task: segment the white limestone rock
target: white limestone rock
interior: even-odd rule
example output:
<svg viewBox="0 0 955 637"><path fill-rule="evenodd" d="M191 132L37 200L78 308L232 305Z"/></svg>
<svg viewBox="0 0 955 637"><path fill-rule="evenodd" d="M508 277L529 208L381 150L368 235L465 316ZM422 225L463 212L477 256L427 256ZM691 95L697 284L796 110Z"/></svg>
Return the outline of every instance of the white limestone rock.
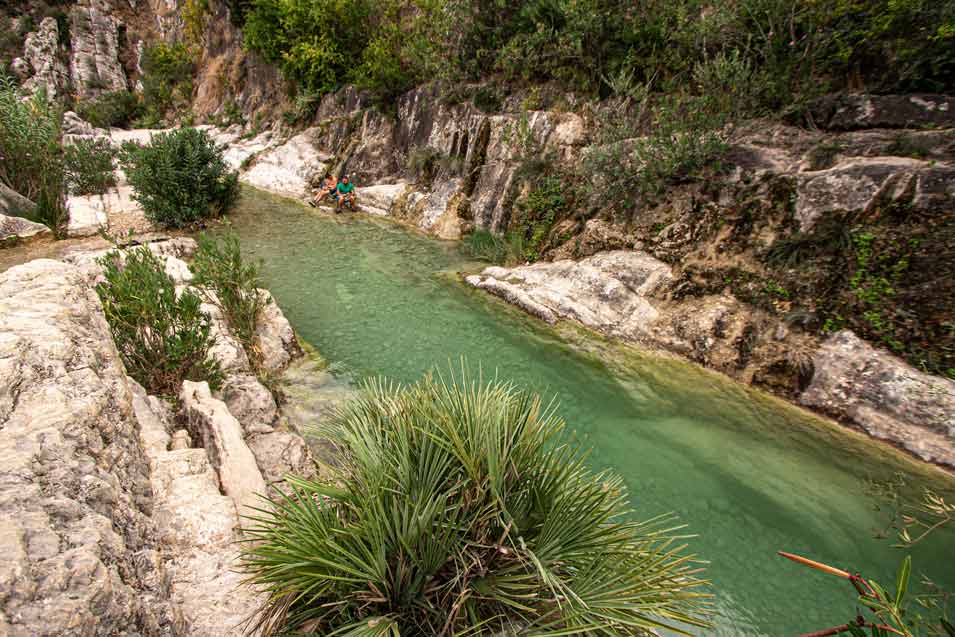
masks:
<svg viewBox="0 0 955 637"><path fill-rule="evenodd" d="M291 475L307 478L315 477L316 467L308 446L301 436L285 431L274 431L274 432L258 435L250 440L249 445L253 453L266 481L271 485L276 485L284 481L285 475Z"/></svg>
<svg viewBox="0 0 955 637"><path fill-rule="evenodd" d="M393 206L400 195L405 192L406 186L403 182L394 184L379 184L357 188L359 208L362 212L379 216L386 216L390 214Z"/></svg>
<svg viewBox="0 0 955 637"><path fill-rule="evenodd" d="M296 198L308 197L310 185L317 182L325 171L329 156L318 151L312 143L317 129L307 129L284 143L265 151L258 155L252 167L241 176L241 180L251 185L279 194Z"/></svg>
<svg viewBox="0 0 955 637"><path fill-rule="evenodd" d="M488 291L550 323L562 318L572 319L601 332L629 340L639 340L647 336L659 313L647 298L672 280L672 273L668 265L642 252L614 251L600 253L578 262L567 260L511 268L489 267L480 274L465 279L470 285Z"/></svg>
<svg viewBox="0 0 955 637"><path fill-rule="evenodd" d="M222 399L228 407L230 411L241 424L246 436L272 432L278 416L278 408L271 392L251 374L236 374L226 378L221 389Z"/></svg>
<svg viewBox="0 0 955 637"><path fill-rule="evenodd" d="M7 243L31 242L43 239L50 239L53 235L52 231L45 225L28 220L21 217L9 216L0 214L0 245Z"/></svg>
<svg viewBox="0 0 955 637"><path fill-rule="evenodd" d="M263 370L269 373L278 373L287 367L290 361L301 354L301 350L294 332L290 324L283 314L281 309L267 290L259 290L266 297L266 303L260 315L256 329L256 335L261 352L262 359L261 363Z"/></svg>
<svg viewBox="0 0 955 637"><path fill-rule="evenodd" d="M922 459L955 467L955 382L943 378L922 373L888 352L873 347L847 329L833 335L823 343L814 358L814 374L810 384L800 398L802 404L817 408L831 415L859 426L873 436L898 444Z"/></svg>
<svg viewBox="0 0 955 637"><path fill-rule="evenodd" d="M127 79L119 57L119 24L106 0L83 0L70 10L70 29L71 47L70 68L74 88L79 98L89 98L101 92L123 91L128 89Z"/></svg>
<svg viewBox="0 0 955 637"><path fill-rule="evenodd" d="M199 436L213 466L217 471L223 492L232 498L240 515L253 515L255 507L260 507L262 503L260 496L266 494L266 486L252 453L244 441L242 427L223 402L213 397L207 382L184 381L180 396L183 412L191 427Z"/></svg>
<svg viewBox="0 0 955 637"><path fill-rule="evenodd" d="M25 39L23 59L31 71L31 76L24 84L24 88L33 92L44 89L48 97L55 98L62 96L65 92L69 83L69 75L65 66L59 58L59 31L56 19L52 17L47 17L42 20L37 31L28 34Z"/></svg>

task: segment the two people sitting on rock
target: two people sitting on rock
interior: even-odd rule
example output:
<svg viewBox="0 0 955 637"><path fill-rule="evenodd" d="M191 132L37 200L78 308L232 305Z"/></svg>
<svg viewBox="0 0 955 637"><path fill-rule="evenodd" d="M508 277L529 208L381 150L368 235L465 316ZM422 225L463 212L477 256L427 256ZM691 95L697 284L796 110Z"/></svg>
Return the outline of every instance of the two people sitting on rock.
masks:
<svg viewBox="0 0 955 637"><path fill-rule="evenodd" d="M335 178L331 174L327 174L325 180L324 185L316 192L309 203L316 208L326 196L332 196L336 202L336 209L341 209L345 204L354 211L356 202L356 194L354 186L347 175L343 176L340 182L336 182Z"/></svg>

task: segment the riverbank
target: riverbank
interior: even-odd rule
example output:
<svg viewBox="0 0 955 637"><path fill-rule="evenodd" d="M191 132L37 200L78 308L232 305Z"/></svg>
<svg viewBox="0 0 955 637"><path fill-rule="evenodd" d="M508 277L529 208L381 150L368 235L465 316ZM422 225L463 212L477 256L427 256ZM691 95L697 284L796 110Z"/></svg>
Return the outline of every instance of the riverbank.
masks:
<svg viewBox="0 0 955 637"><path fill-rule="evenodd" d="M106 251L73 250L61 260L35 259L0 273L0 330L4 335L0 357L3 381L0 390L0 451L5 475L0 487L0 507L5 523L0 543L6 557L0 572L0 633L12 635L88 634L234 636L261 601L235 570L241 529L269 489L282 487L285 474L309 475L315 470L308 447L282 416L271 392L253 376L248 356L221 315L209 306L216 343L212 353L225 372L221 390L212 393L207 383L184 382L176 401L152 396L127 375L94 287L102 271L95 259ZM273 301L260 318L256 337L267 374L278 375L299 351L292 330ZM148 243L178 287L189 287L192 275L186 262L197 246L192 239L179 238Z"/></svg>

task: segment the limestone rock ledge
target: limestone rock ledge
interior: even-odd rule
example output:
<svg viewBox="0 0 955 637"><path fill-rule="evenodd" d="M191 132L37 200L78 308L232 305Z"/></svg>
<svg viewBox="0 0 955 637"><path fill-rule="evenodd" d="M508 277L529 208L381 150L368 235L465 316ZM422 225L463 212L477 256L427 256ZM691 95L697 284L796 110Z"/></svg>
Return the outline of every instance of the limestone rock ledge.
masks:
<svg viewBox="0 0 955 637"><path fill-rule="evenodd" d="M236 568L244 508L281 483L288 472L311 476L315 469L308 447L295 432L276 429L276 407L270 393L247 369L229 372L222 396L213 396L204 382L183 384L184 415L192 432L185 443L168 406L127 377L93 286L101 274L93 253L76 253L62 261L37 260L0 273L0 495L0 551L0 635L13 637L41 635L179 635L215 637L241 634L244 622L261 602L256 592L243 585ZM293 332L274 301L263 319L275 371L288 364L298 349ZM191 274L185 261L196 245L189 239L149 243L179 285L190 285ZM220 336L234 340L223 321Z"/></svg>
<svg viewBox="0 0 955 637"><path fill-rule="evenodd" d="M673 277L669 266L641 251L601 252L580 261L562 260L510 268L490 267L465 279L468 284L497 296L552 325L562 319L570 319L612 337L670 351L718 370L723 350L731 350L728 359L736 368L743 355L749 316L733 298L714 294L700 303L666 300ZM955 382L920 372L899 358L871 346L846 330L823 342L812 358L812 379L795 398L800 403L903 448L925 461L955 467ZM775 338L786 339L785 329L777 325Z"/></svg>

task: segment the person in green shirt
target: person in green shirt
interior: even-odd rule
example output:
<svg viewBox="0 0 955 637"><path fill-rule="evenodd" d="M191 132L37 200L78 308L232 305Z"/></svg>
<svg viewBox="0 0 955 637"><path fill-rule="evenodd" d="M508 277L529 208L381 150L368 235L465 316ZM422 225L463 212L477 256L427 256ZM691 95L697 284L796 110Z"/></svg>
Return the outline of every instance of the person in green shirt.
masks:
<svg viewBox="0 0 955 637"><path fill-rule="evenodd" d="M343 176L341 181L337 184L337 196L338 194L337 208L340 209L346 204L353 210L356 202L356 194L354 191L354 184L352 184L347 176Z"/></svg>

